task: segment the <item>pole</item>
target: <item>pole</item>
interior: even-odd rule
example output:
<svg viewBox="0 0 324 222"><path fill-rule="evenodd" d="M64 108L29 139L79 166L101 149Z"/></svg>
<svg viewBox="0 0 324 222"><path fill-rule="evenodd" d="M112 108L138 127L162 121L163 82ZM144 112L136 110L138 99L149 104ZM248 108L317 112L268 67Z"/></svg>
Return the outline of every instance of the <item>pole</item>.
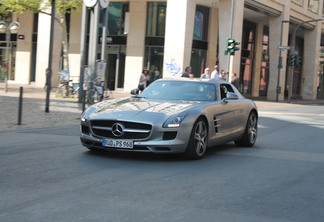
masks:
<svg viewBox="0 0 324 222"><path fill-rule="evenodd" d="M5 93L8 92L8 85L10 66L9 58L10 42L10 38L11 36L9 28L7 28L6 33L6 69L5 86Z"/></svg>
<svg viewBox="0 0 324 222"><path fill-rule="evenodd" d="M20 87L19 101L18 108L18 120L17 124L20 125L21 125L22 121L22 111L23 95L23 87Z"/></svg>
<svg viewBox="0 0 324 222"><path fill-rule="evenodd" d="M96 4L94 8L91 11L90 34L89 44L89 48L88 65L90 72L91 80L94 80L96 76L95 70L95 66L97 58L97 50L98 34L99 14L99 4Z"/></svg>
<svg viewBox="0 0 324 222"><path fill-rule="evenodd" d="M87 20L88 22L88 11L85 5L86 4L83 4L82 11L82 23L81 27L82 27L81 33L80 48L81 57L80 72L80 87L78 101L79 102L83 101L83 97L84 97L83 93L85 93L84 86L84 75L86 56L86 45L88 29Z"/></svg>
<svg viewBox="0 0 324 222"><path fill-rule="evenodd" d="M48 68L47 70L48 72L46 76L46 84L47 88L46 93L46 99L45 112L48 113L49 113L50 94L51 88L51 83L52 69L52 65L53 47L54 27L54 20L56 11L55 8L55 0L52 0L51 9L51 19L50 36L49 51Z"/></svg>
<svg viewBox="0 0 324 222"><path fill-rule="evenodd" d="M317 19L305 21L300 22L295 28L293 32L293 34L291 40L291 48L289 56L290 55L295 55L296 53L296 46L295 48L296 42L296 35L297 31L301 25L302 25L306 23L314 22L319 21L323 21L324 19L324 18L320 18L322 19ZM293 77L294 67L293 65L289 68L288 77L288 95L287 102L290 103L291 101L292 93Z"/></svg>
<svg viewBox="0 0 324 222"><path fill-rule="evenodd" d="M279 53L278 68L277 84L276 93L276 102L280 101L279 100L279 94L281 93L280 80L281 71L282 65L282 49L279 49ZM279 46L282 46L283 38L283 23L289 23L289 20L282 20L281 23L280 42Z"/></svg>
<svg viewBox="0 0 324 222"><path fill-rule="evenodd" d="M101 60L104 61L105 61L106 53L106 37L108 21L107 18L107 8L104 8L103 11L103 19L102 36L102 41L101 56Z"/></svg>
<svg viewBox="0 0 324 222"><path fill-rule="evenodd" d="M231 10L231 14L230 31L230 38L232 38L233 32L234 15L235 11L235 0L232 0ZM229 73L228 77L228 81L231 82L231 75L233 67L233 64L234 56L229 53L228 62L228 69Z"/></svg>

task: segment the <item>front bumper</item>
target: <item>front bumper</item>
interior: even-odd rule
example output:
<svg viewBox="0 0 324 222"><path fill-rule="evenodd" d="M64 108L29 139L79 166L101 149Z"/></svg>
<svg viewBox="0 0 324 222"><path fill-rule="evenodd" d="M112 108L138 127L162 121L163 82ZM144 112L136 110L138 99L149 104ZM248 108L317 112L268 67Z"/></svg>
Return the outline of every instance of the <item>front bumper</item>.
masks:
<svg viewBox="0 0 324 222"><path fill-rule="evenodd" d="M115 138L105 137L99 136L94 134L91 128L90 124L82 123L81 126L81 131L80 138L82 145L90 149L98 149L110 151L117 151L140 152L163 153L181 153L185 152L187 147L190 136L191 130L191 126L182 126L179 128L165 128L153 126L151 131L148 137L143 139L131 139L133 142L133 148L121 148L107 147L102 145L102 139L117 139Z"/></svg>

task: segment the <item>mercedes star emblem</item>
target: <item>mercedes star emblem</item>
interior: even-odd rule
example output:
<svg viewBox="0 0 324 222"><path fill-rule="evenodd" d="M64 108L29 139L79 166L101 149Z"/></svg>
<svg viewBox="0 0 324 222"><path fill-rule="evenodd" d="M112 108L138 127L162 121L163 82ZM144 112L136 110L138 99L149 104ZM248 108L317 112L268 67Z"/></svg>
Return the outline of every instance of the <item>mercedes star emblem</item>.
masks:
<svg viewBox="0 0 324 222"><path fill-rule="evenodd" d="M115 123L112 127L112 133L114 136L119 137L123 135L124 135L124 127L125 129L124 125L123 125L120 123Z"/></svg>

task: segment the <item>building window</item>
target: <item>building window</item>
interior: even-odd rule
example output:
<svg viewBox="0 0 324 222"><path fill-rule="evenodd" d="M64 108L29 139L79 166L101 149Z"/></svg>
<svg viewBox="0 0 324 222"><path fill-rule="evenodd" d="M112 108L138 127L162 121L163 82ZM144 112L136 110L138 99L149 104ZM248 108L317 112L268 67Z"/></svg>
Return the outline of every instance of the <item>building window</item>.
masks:
<svg viewBox="0 0 324 222"><path fill-rule="evenodd" d="M269 80L269 28L270 27L264 26L263 32L262 51L263 49L261 64L260 82L259 95L261 96L265 96L267 95Z"/></svg>
<svg viewBox="0 0 324 222"><path fill-rule="evenodd" d="M309 10L313 12L318 13L319 7L319 0L309 0L308 7Z"/></svg>
<svg viewBox="0 0 324 222"><path fill-rule="evenodd" d="M193 40L192 45L192 50L190 66L192 67L192 72L195 76L196 77L200 77L200 76L204 71L205 65L206 67L206 62L208 46L208 35L209 13L209 8L207 7L197 5L196 10L194 24Z"/></svg>
<svg viewBox="0 0 324 222"><path fill-rule="evenodd" d="M127 11L128 13L128 7L129 9L128 3L111 2L109 5L108 10L108 23L107 34L110 35L124 35L125 27L125 15Z"/></svg>
<svg viewBox="0 0 324 222"><path fill-rule="evenodd" d="M144 66L149 70L151 77L151 81L155 80L162 77L163 62L164 56L164 39L165 35L166 15L166 2L148 2L147 13L146 35L145 42L145 51Z"/></svg>
<svg viewBox="0 0 324 222"><path fill-rule="evenodd" d="M244 21L243 24L242 42L241 45L241 66L240 81L242 85L241 87L241 91L245 94L251 94L252 90L253 67L253 63L255 54L255 39L256 27L256 23L251 22L247 21Z"/></svg>
<svg viewBox="0 0 324 222"><path fill-rule="evenodd" d="M165 32L166 12L166 3L164 2L149 2L148 5L147 19L146 36L157 37L163 37L165 36Z"/></svg>
<svg viewBox="0 0 324 222"><path fill-rule="evenodd" d="M193 39L196 40L200 40L207 41L208 37L208 31L209 13L209 8L201 6L197 6L196 9L195 17L194 30Z"/></svg>
<svg viewBox="0 0 324 222"><path fill-rule="evenodd" d="M154 46L148 46L146 47L145 48L145 60L144 65L149 71L151 79L151 81L153 81L162 77L162 73L164 53L164 47Z"/></svg>
<svg viewBox="0 0 324 222"><path fill-rule="evenodd" d="M301 6L303 5L303 0L291 0L292 2L297 4Z"/></svg>
<svg viewBox="0 0 324 222"><path fill-rule="evenodd" d="M206 63L207 53L207 51L206 50L196 49L192 49L191 60L192 74L194 74L194 76L199 78L204 71Z"/></svg>

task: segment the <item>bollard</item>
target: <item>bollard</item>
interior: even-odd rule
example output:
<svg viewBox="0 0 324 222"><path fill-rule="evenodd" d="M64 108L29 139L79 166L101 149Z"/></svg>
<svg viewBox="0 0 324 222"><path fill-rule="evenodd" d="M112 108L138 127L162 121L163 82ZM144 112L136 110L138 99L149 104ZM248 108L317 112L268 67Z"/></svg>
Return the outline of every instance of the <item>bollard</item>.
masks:
<svg viewBox="0 0 324 222"><path fill-rule="evenodd" d="M85 110L86 98L86 90L83 90L82 93L83 94L82 97L83 97L82 100L82 114Z"/></svg>
<svg viewBox="0 0 324 222"><path fill-rule="evenodd" d="M22 119L22 111L23 95L23 87L20 87L19 103L18 106L18 123L16 124L21 125Z"/></svg>

